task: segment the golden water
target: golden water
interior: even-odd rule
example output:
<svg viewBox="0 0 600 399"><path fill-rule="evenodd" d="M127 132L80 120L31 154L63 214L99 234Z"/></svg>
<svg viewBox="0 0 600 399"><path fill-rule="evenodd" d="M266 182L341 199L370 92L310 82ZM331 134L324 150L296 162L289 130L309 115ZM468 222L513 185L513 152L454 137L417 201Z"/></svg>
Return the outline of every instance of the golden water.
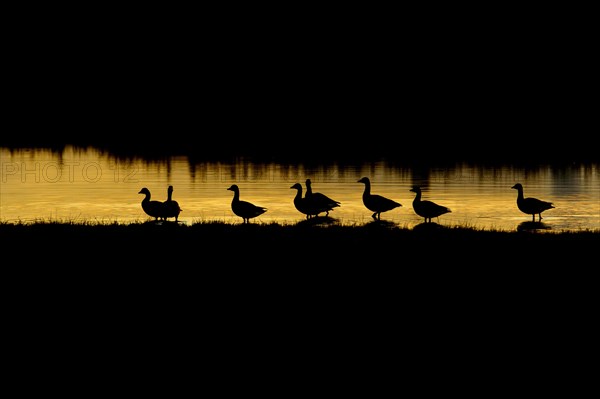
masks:
<svg viewBox="0 0 600 399"><path fill-rule="evenodd" d="M296 190L289 188L295 183L311 179L313 191L319 191L342 203L329 215L337 222L348 225L372 222L371 213L362 203L363 184L356 181L365 175L371 179L372 193L383 195L401 203L402 207L383 213L380 217L401 227L411 228L424 221L411 209L414 194L408 190L415 184L423 186L423 197L450 208L452 212L433 221L445 226L465 226L485 229L514 230L532 218L520 212L516 206L517 191L510 188L517 182L523 183L525 195L553 202L556 208L542 213L544 226L553 231L574 231L600 228L600 165L574 165L558 168L548 166L529 169L506 166L488 168L459 163L447 168L421 170L394 167L383 161L354 165L305 166L301 164L255 163L241 159L231 162L192 163L185 157L174 157L158 162L136 158L124 160L91 148L83 149L68 147L59 153L37 149L11 151L0 147L1 178L0 183L0 221L8 222L55 221L128 223L149 220L141 208L142 194L137 194L143 186L152 192L152 199L166 200L168 185L174 185L173 199L183 208L179 221L189 224L202 221L242 222L232 212L230 206L233 193L226 189L232 184L239 185L241 199L266 207L268 211L251 222L293 224L306 218L292 205Z"/></svg>

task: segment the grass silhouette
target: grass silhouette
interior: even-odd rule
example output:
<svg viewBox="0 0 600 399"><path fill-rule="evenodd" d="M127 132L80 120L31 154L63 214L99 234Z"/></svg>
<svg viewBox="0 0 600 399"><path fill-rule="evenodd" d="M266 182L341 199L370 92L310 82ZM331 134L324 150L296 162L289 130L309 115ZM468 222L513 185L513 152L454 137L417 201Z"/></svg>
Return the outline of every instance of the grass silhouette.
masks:
<svg viewBox="0 0 600 399"><path fill-rule="evenodd" d="M121 223L106 221L37 220L33 222L0 222L0 233L4 246L18 256L20 252L25 258L52 259L57 256L64 260L93 261L108 259L111 263L128 262L136 263L143 259L155 264L162 261L166 264L188 263L197 258L197 264L215 263L222 256L225 263L239 261L247 264L257 260L265 264L287 265L294 256L315 259L313 263L335 268L354 267L361 264L379 267L378 261L390 267L406 267L413 258L420 263L451 266L456 262L487 267L505 262L507 268L521 263L524 267L541 266L546 262L556 263L557 253L576 254L582 264L596 257L595 251L600 241L600 229L575 232L562 232L550 230L524 230L518 231L482 230L470 227L446 227L434 223L418 225L412 229L378 221L357 225L344 225L301 221L293 224L268 223L258 222L245 225L221 221L199 221L189 224L170 222L143 222Z"/></svg>

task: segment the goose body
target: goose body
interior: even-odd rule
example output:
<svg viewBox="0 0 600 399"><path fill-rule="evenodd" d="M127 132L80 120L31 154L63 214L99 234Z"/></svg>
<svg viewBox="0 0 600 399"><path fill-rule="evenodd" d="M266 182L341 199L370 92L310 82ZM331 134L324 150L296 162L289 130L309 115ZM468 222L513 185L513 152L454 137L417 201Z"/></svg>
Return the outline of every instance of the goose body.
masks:
<svg viewBox="0 0 600 399"><path fill-rule="evenodd" d="M393 200L383 196L376 194L371 194L371 185L369 177L363 177L357 181L365 185L364 190L362 196L363 203L367 209L375 213L372 214L373 219L380 220L380 214L402 206L401 204Z"/></svg>
<svg viewBox="0 0 600 399"><path fill-rule="evenodd" d="M148 188L144 187L137 194L144 194L145 196L141 203L142 208L146 214L150 216L155 218L155 220L161 219L165 220L163 202L155 200L151 200L151 194Z"/></svg>
<svg viewBox="0 0 600 399"><path fill-rule="evenodd" d="M301 183L296 183L289 188L298 190L297 191L293 201L295 208L300 212L306 215L306 219L308 219L314 215L314 211L309 207L309 203L306 198L302 198L302 193L303 189Z"/></svg>
<svg viewBox="0 0 600 399"><path fill-rule="evenodd" d="M173 187L171 184L168 188L167 200L163 202L163 210L165 219L167 218L174 217L176 222L178 221L178 217L181 211L181 209L177 201L173 200L172 199Z"/></svg>
<svg viewBox="0 0 600 399"><path fill-rule="evenodd" d="M236 184L232 184L227 190L233 191L234 195L231 204L231 208L234 214L242 218L244 223L248 223L251 218L254 218L266 212L267 208L255 205L247 201L240 200L240 193L239 188Z"/></svg>
<svg viewBox="0 0 600 399"><path fill-rule="evenodd" d="M524 197L523 187L521 183L517 183L510 188L517 190L517 206L520 211L526 214L532 215L532 221L535 222L535 217L536 213L539 217L538 220L541 221L542 217L541 213L546 210L551 209L556 207L550 202L544 201L537 198L531 197Z"/></svg>
<svg viewBox="0 0 600 399"><path fill-rule="evenodd" d="M327 217L331 211L335 208L340 206L340 202L332 199L324 194L317 192L312 191L311 183L311 179L306 179L306 191L305 198L310 204L314 216L318 216L319 213L325 212Z"/></svg>
<svg viewBox="0 0 600 399"><path fill-rule="evenodd" d="M413 208L416 214L423 217L425 222L431 222L432 218L441 216L452 211L448 208L428 200L422 200L421 188L417 186L413 186L409 191L416 193L415 197L413 201Z"/></svg>

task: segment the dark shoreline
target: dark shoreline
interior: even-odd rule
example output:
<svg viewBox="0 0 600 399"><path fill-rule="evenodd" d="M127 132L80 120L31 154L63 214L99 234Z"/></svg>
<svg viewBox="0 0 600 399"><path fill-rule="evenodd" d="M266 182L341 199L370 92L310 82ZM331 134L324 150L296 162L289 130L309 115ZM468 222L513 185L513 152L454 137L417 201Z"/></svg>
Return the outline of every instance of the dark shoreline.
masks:
<svg viewBox="0 0 600 399"><path fill-rule="evenodd" d="M3 277L16 315L36 327L31 334L59 334L71 340L84 329L123 343L121 337L130 330L133 343L152 335L151 346L168 338L168 346L187 346L200 336L222 347L264 340L290 345L288 335L329 347L329 342L350 341L343 351L357 343L386 352L391 343L408 336L409 344L427 341L423 348L438 342L482 341L482 347L487 348L489 334L500 337L491 343L522 342L533 327L535 342L557 328L576 329L588 317L595 290L600 232L559 233L501 232L454 228L410 230L375 224L352 227L295 225L206 223L188 226L171 224L158 226L151 223L120 225L41 223L32 225L0 223L0 238L4 252ZM74 326L75 333L62 333L61 325Z"/></svg>
<svg viewBox="0 0 600 399"><path fill-rule="evenodd" d="M151 222L125 224L100 223L38 222L34 223L0 223L0 234L5 248L15 249L24 246L41 249L38 251L27 251L26 256L33 257L54 252L68 260L70 254L94 260L112 258L117 263L143 259L156 264L177 259L210 259L226 256L221 260L226 263L240 260L248 264L255 262L271 264L305 263L305 259L314 259L306 266L322 264L337 268L344 264L352 267L362 261L405 264L404 260L414 259L425 264L436 263L449 265L458 262L465 264L494 264L503 260L511 262L507 266L528 262L556 264L561 256L576 258L582 263L591 262L600 244L600 230L575 232L519 231L514 232L481 230L457 227L449 228L435 224L418 226L414 229L401 228L380 221L358 226L342 226L334 224L318 224L302 222L291 225L251 223L247 225L218 222L204 222L187 225L170 222L159 224Z"/></svg>
<svg viewBox="0 0 600 399"><path fill-rule="evenodd" d="M550 233L481 231L465 228L428 228L413 230L391 227L386 224L370 224L356 227L340 226L319 227L307 225L201 223L189 226L170 224L137 223L128 225L93 225L61 223L41 223L32 225L0 223L0 237L5 258L3 269L5 280L23 299L86 311L90 305L100 309L109 308L128 320L140 312L150 315L156 311L194 319L197 313L211 312L218 319L241 310L248 319L265 308L275 318L309 310L319 317L334 321L339 311L349 316L357 312L379 319L402 317L407 312L420 319L441 308L448 318L461 309L478 309L481 314L508 307L526 316L531 312L552 313L568 304L576 306L594 291L600 232Z"/></svg>

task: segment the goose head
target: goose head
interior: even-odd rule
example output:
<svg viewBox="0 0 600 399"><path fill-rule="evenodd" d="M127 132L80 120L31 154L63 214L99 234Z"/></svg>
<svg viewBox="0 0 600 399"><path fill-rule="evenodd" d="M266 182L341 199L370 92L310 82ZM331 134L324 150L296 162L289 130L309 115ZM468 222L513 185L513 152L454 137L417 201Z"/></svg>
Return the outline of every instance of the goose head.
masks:
<svg viewBox="0 0 600 399"><path fill-rule="evenodd" d="M228 189L227 187L227 190L235 192L239 192L239 187L235 184L231 185Z"/></svg>

